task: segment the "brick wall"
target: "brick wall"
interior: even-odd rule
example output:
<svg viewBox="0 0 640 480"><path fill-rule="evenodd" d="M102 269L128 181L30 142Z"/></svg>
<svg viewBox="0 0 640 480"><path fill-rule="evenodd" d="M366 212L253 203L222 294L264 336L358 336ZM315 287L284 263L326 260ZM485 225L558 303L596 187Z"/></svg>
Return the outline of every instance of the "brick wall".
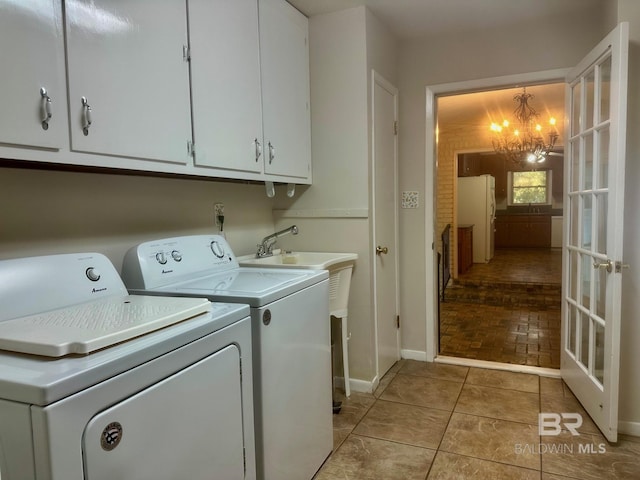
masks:
<svg viewBox="0 0 640 480"><path fill-rule="evenodd" d="M454 253L457 249L457 232L453 227L456 208L456 199L457 153L486 151L492 149L490 136L488 127L456 126L443 128L438 135L438 148L436 192L436 227L437 251L442 253L442 247L440 235L448 223L452 225L451 248L450 256L452 277L457 278L457 258Z"/></svg>

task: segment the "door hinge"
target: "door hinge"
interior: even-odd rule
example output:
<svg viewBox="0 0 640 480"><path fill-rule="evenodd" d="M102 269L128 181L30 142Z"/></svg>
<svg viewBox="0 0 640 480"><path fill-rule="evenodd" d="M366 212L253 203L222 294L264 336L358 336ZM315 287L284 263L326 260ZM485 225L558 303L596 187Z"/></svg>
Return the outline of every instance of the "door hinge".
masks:
<svg viewBox="0 0 640 480"><path fill-rule="evenodd" d="M192 140L188 140L187 143L187 148L188 156L195 158L195 153L196 155L195 148L195 144Z"/></svg>
<svg viewBox="0 0 640 480"><path fill-rule="evenodd" d="M394 121L394 125L393 127L394 131L394 135L398 135L398 121Z"/></svg>
<svg viewBox="0 0 640 480"><path fill-rule="evenodd" d="M399 329L400 327L400 317L398 314L396 317L396 328Z"/></svg>
<svg viewBox="0 0 640 480"><path fill-rule="evenodd" d="M190 47L187 45L183 45L183 61L188 62L192 59L191 58Z"/></svg>

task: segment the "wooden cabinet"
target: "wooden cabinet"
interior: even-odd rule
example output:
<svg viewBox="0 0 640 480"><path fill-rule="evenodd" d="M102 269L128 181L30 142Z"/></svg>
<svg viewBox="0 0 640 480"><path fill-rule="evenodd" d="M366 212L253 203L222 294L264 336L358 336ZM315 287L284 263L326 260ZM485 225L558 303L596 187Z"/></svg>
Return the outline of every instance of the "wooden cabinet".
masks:
<svg viewBox="0 0 640 480"><path fill-rule="evenodd" d="M547 215L504 215L496 217L496 223L495 246L498 248L521 247L527 247L531 248L542 247L549 248L551 245L551 217Z"/></svg>
<svg viewBox="0 0 640 480"><path fill-rule="evenodd" d="M461 274L466 272L473 265L473 225L458 225L458 273Z"/></svg>
<svg viewBox="0 0 640 480"><path fill-rule="evenodd" d="M259 9L260 40L264 142L265 175L297 177L302 181L311 179L311 154L310 131L309 86L308 19L284 0L260 0Z"/></svg>
<svg viewBox="0 0 640 480"><path fill-rule="evenodd" d="M494 242L495 248L505 248L509 246L508 226L507 217L505 216L497 216L494 223L495 229L495 233Z"/></svg>
<svg viewBox="0 0 640 480"><path fill-rule="evenodd" d="M260 74L260 50L258 32L258 0L189 0L189 27L191 58L191 76L193 123L195 150L195 165L199 167L210 167L259 173L263 172L262 145L263 141Z"/></svg>
<svg viewBox="0 0 640 480"><path fill-rule="evenodd" d="M64 70L64 47L62 31L62 15L61 0L35 0L27 2L0 2L0 63L2 67L2 87L0 91L0 103L2 110L0 117L0 144L59 149L67 144L68 135L65 79ZM51 117L47 119L47 112L51 113Z"/></svg>
<svg viewBox="0 0 640 480"><path fill-rule="evenodd" d="M528 240L530 247L542 247L551 248L551 217L546 215L539 215L537 216L530 216L528 225L529 225Z"/></svg>
<svg viewBox="0 0 640 480"><path fill-rule="evenodd" d="M458 157L458 176L460 177L475 176L479 175L479 170L478 166L479 162L476 154L459 154Z"/></svg>
<svg viewBox="0 0 640 480"><path fill-rule="evenodd" d="M187 58L187 24L185 3L181 0L118 2L107 0L78 0L66 3L67 57L71 139L71 150L77 151L184 164L189 160L188 142L192 139L189 89L189 70Z"/></svg>
<svg viewBox="0 0 640 480"><path fill-rule="evenodd" d="M497 155L488 157L486 163L486 172L482 172L492 175L495 179L495 191L496 199L501 200L505 199L507 196L507 173L505 167L505 161L501 156Z"/></svg>

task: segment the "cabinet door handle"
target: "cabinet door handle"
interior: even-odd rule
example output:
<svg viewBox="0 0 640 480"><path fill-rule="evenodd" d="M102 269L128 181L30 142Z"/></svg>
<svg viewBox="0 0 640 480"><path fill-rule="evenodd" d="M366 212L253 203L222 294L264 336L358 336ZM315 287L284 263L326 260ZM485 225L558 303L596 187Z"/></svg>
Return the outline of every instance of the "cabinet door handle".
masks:
<svg viewBox="0 0 640 480"><path fill-rule="evenodd" d="M89 133L89 129L92 123L91 107L88 103L87 98L83 96L81 99L83 107L83 133L86 137Z"/></svg>
<svg viewBox="0 0 640 480"><path fill-rule="evenodd" d="M268 143L269 153L269 164L271 164L275 157L275 148L272 144L271 142Z"/></svg>
<svg viewBox="0 0 640 480"><path fill-rule="evenodd" d="M257 137L254 141L255 145L255 157L257 163L262 154L262 145L258 140Z"/></svg>
<svg viewBox="0 0 640 480"><path fill-rule="evenodd" d="M42 100L42 104L41 123L43 130L48 130L49 126L49 122L52 117L52 104L51 99L47 92L46 88L41 87L40 92Z"/></svg>

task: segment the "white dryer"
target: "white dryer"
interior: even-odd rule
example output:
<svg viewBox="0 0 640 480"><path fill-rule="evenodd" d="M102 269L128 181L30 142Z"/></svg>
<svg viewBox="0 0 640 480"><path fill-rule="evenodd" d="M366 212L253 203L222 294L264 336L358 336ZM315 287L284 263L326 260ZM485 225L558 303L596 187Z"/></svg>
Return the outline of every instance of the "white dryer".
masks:
<svg viewBox="0 0 640 480"><path fill-rule="evenodd" d="M150 241L131 249L125 256L122 277L130 292L135 293L197 297L203 296L214 301L248 303L251 308L253 351L254 392L257 474L261 480L310 480L331 452L333 446L332 415L331 361L328 272L324 270L291 270L240 267L233 252L223 237L215 235L196 235Z"/></svg>
<svg viewBox="0 0 640 480"><path fill-rule="evenodd" d="M196 479L241 480L255 479L255 462L250 320L248 305L212 303L206 299L129 295L111 262L99 253L48 256L0 261L0 479L5 480L98 480L115 479L174 480L180 478Z"/></svg>

